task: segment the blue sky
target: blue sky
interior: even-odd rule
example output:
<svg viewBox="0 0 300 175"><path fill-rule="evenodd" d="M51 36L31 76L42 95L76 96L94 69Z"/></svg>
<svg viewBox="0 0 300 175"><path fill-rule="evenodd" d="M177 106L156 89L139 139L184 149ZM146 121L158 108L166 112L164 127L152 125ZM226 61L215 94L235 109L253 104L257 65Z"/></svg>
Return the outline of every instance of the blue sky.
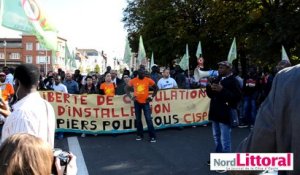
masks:
<svg viewBox="0 0 300 175"><path fill-rule="evenodd" d="M59 36L68 40L70 47L87 48L96 49L100 51L103 50L108 53L108 55L112 57L117 56L118 58L122 58L124 52L126 32L121 21L122 17L122 9L126 7L126 0L36 0L42 7L46 13L49 20L55 25L59 32ZM21 33L0 27L0 37L18 37Z"/></svg>

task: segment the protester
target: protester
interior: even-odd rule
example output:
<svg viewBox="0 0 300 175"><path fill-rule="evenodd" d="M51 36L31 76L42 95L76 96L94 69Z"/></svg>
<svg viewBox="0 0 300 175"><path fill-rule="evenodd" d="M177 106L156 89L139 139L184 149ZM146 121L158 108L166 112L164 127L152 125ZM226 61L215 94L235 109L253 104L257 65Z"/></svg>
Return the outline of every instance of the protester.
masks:
<svg viewBox="0 0 300 175"><path fill-rule="evenodd" d="M68 93L67 87L63 84L61 82L61 77L59 75L55 75L57 76L54 76L54 82L55 82L52 87L54 91L64 93ZM62 138L63 140L64 134L62 132L57 132L57 139L61 140Z"/></svg>
<svg viewBox="0 0 300 175"><path fill-rule="evenodd" d="M117 86L118 86L122 83L122 79L118 78L117 73L117 71L116 70L112 70L110 71L111 77L111 81Z"/></svg>
<svg viewBox="0 0 300 175"><path fill-rule="evenodd" d="M80 94L97 94L98 92L97 88L95 87L93 83L93 79L92 76L88 76L85 78L86 84L82 86L80 90Z"/></svg>
<svg viewBox="0 0 300 175"><path fill-rule="evenodd" d="M52 85L53 87L54 81L54 77L53 79L54 73L51 71L50 70L47 74L47 76L43 81L43 83L45 87L43 87L47 90L53 90Z"/></svg>
<svg viewBox="0 0 300 175"><path fill-rule="evenodd" d="M14 90L13 86L9 83L8 83L4 80L6 80L6 74L3 72L1 72L0 75L0 96L1 94L0 98L6 103L9 104L10 100L13 96L14 94ZM0 116L0 124L1 126L4 122L5 118L1 115Z"/></svg>
<svg viewBox="0 0 300 175"><path fill-rule="evenodd" d="M164 69L163 72L162 76L164 76L158 81L157 85L159 89L169 89L178 88L177 85L176 81L171 77L170 76L170 70L168 69Z"/></svg>
<svg viewBox="0 0 300 175"><path fill-rule="evenodd" d="M18 133L20 134L15 134L7 138L3 143L0 148L0 175L50 175L52 169L54 156L51 146L38 137L29 134L23 133ZM77 171L76 158L77 157L72 154L69 155L70 161L67 166L67 175L76 175ZM60 167L60 160L56 159L55 163L55 167L58 175L63 175L66 167Z"/></svg>
<svg viewBox="0 0 300 175"><path fill-rule="evenodd" d="M58 70L58 74L61 78L62 81L66 80L65 79L65 71L63 71L60 67Z"/></svg>
<svg viewBox="0 0 300 175"><path fill-rule="evenodd" d="M97 88L95 85L94 87L93 80L92 76L86 76L85 80L86 82L86 84L82 86L80 90L80 94L97 94L99 93ZM83 133L82 132L81 137L85 137L86 135L87 134ZM97 135L96 133L95 136Z"/></svg>
<svg viewBox="0 0 300 175"><path fill-rule="evenodd" d="M130 71L125 68L123 71L123 75L127 75L130 76Z"/></svg>
<svg viewBox="0 0 300 175"><path fill-rule="evenodd" d="M265 99L268 95L271 89L273 80L275 75L281 70L283 69L291 66L291 63L287 60L283 60L279 61L275 68L269 73L268 70L262 78L262 86L261 93L259 99L259 104L261 104Z"/></svg>
<svg viewBox="0 0 300 175"><path fill-rule="evenodd" d="M179 88L181 89L185 89L186 87L186 79L184 73L184 72L179 65L176 65L175 67L175 71L174 78L177 83L178 87Z"/></svg>
<svg viewBox="0 0 300 175"><path fill-rule="evenodd" d="M9 84L13 85L14 76L13 75L10 69L6 66L4 68L3 66L3 71L6 75L6 78L5 83L9 83Z"/></svg>
<svg viewBox="0 0 300 175"><path fill-rule="evenodd" d="M55 82L52 86L53 90L57 92L68 93L67 87L63 84L61 82L61 76L58 75L54 77L54 82Z"/></svg>
<svg viewBox="0 0 300 175"><path fill-rule="evenodd" d="M125 74L123 74L122 79L122 83L119 84L116 89L116 95L122 95L126 94L125 88L127 85L130 79L129 75Z"/></svg>
<svg viewBox="0 0 300 175"><path fill-rule="evenodd" d="M151 67L151 74L150 75L152 80L155 81L156 84L162 77L161 73L160 75L160 70L158 66L156 65L155 65Z"/></svg>
<svg viewBox="0 0 300 175"><path fill-rule="evenodd" d="M10 83L6 82L6 74L3 72L1 72L0 75L0 81L1 97L3 100L4 101L8 103L11 98L14 94L14 89L12 85Z"/></svg>
<svg viewBox="0 0 300 175"><path fill-rule="evenodd" d="M22 64L17 67L14 74L15 78L15 86L16 90L15 94L17 102L12 106L13 112L10 112L9 106L1 101L0 106L0 114L6 117L2 132L2 141L14 134L23 132L32 134L42 139L47 142L53 147L54 145L55 118L55 114L53 108L50 103L43 99L37 91L38 82L39 78L39 71L37 67L31 64Z"/></svg>
<svg viewBox="0 0 300 175"><path fill-rule="evenodd" d="M98 90L98 87L101 85L99 83L97 74L93 74L95 75L92 75L92 82L96 89Z"/></svg>
<svg viewBox="0 0 300 175"><path fill-rule="evenodd" d="M116 87L115 83L112 82L111 75L112 74L108 73L105 76L105 82L101 83L100 88L100 94L102 95L113 96L115 95Z"/></svg>
<svg viewBox="0 0 300 175"><path fill-rule="evenodd" d="M105 73L104 74L105 76L106 74L111 72L111 66L107 66L106 69Z"/></svg>
<svg viewBox="0 0 300 175"><path fill-rule="evenodd" d="M75 71L73 77L73 79L76 83L77 81L77 84L78 88L76 89L73 90L75 91L70 91L71 94L78 94L79 90L80 89L82 85L82 81L83 77L80 73L80 70L78 69L76 70ZM66 76L67 80L68 81L70 82L70 78L69 80ZM68 87L67 84L66 86Z"/></svg>
<svg viewBox="0 0 300 175"><path fill-rule="evenodd" d="M215 144L215 152L220 153L227 153L231 152L231 135L230 116L231 110L237 109L237 105L241 98L241 90L239 84L237 80L234 76L231 71L233 65L227 61L223 61L219 63L218 62L219 68L218 67L219 77L216 79L210 79L208 84L206 88L208 97L211 99L209 111L209 120L212 121L212 126L213 136ZM220 173L224 173L221 170Z"/></svg>
<svg viewBox="0 0 300 175"><path fill-rule="evenodd" d="M69 94L78 94L79 92L79 87L80 89L78 82L72 79L72 75L70 73L66 73L66 77L64 82L63 83L67 88ZM79 75L77 75L78 80L79 79L81 78L80 83L82 79L82 77L79 73Z"/></svg>
<svg viewBox="0 0 300 175"><path fill-rule="evenodd" d="M287 174L296 175L300 174L300 129L299 125L300 121L299 115L300 111L299 104L299 100L300 96L299 91L299 84L296 82L300 82L300 64L293 67L286 68L279 72L274 79L271 90L268 96L261 106L257 114L256 121L253 130L249 135L240 145L237 150L237 152L257 153L294 153L294 170L289 172L279 172L280 175ZM237 174L243 174L243 172L234 172ZM257 172L247 173L248 174L257 174Z"/></svg>
<svg viewBox="0 0 300 175"><path fill-rule="evenodd" d="M255 122L256 115L257 111L257 107L256 103L258 98L260 87L259 77L258 77L256 68L252 67L250 67L248 71L247 75L244 79L243 88L243 118L241 119L244 119L243 123L241 123L239 127L245 127L250 126L248 127L252 128Z"/></svg>
<svg viewBox="0 0 300 175"><path fill-rule="evenodd" d="M139 71L138 69L138 77L133 79L129 81L128 85L126 88L126 93L134 102L135 111L136 119L137 135L136 140L139 140L138 141L143 139L143 126L141 116L141 112L143 111L146 121L148 129L150 140L152 143L156 142L156 136L155 131L152 120L151 114L150 103L156 95L158 88L153 80L149 78L145 77L145 71L140 69ZM153 87L153 92L151 97L149 97L149 87ZM130 93L130 90L132 86L134 89L134 96L132 97Z"/></svg>

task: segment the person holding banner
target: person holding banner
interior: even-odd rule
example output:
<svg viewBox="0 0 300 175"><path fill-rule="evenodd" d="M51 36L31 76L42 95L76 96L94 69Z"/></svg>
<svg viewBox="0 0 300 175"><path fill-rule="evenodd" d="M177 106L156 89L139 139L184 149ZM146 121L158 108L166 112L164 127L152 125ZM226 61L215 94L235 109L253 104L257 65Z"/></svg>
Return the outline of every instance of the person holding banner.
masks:
<svg viewBox="0 0 300 175"><path fill-rule="evenodd" d="M178 88L176 81L171 77L170 76L170 70L168 69L164 69L163 72L163 77L159 79L158 83L157 84L158 88L161 89L169 89Z"/></svg>
<svg viewBox="0 0 300 175"><path fill-rule="evenodd" d="M92 76L88 76L85 78L86 84L82 86L80 90L80 94L98 94L98 91L96 87L93 83L93 78Z"/></svg>
<svg viewBox="0 0 300 175"><path fill-rule="evenodd" d="M100 88L100 93L101 95L114 96L115 94L116 88L116 84L113 82L112 81L111 74L109 73L108 72L105 76L105 82L101 83Z"/></svg>
<svg viewBox="0 0 300 175"><path fill-rule="evenodd" d="M134 102L135 111L136 119L137 135L136 140L140 141L141 140L143 139L143 126L141 117L142 111L142 109L146 120L151 144L156 142L156 136L151 115L151 111L150 104L149 104L157 94L158 88L155 83L151 78L145 77L145 70L139 68L138 72L138 76L135 78L129 81L128 85L126 87L126 93ZM153 87L153 92L151 97L149 97L149 87ZM130 90L132 86L134 90L134 96L132 97L130 93Z"/></svg>

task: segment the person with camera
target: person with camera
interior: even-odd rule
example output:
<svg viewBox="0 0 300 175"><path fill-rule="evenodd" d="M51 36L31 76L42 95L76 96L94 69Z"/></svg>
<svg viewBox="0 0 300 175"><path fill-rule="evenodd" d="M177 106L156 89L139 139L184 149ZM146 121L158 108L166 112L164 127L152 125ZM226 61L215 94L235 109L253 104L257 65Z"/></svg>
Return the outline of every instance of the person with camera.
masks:
<svg viewBox="0 0 300 175"><path fill-rule="evenodd" d="M212 121L212 126L213 136L215 144L215 152L220 153L227 153L231 152L231 129L230 120L231 110L237 109L237 105L241 98L241 89L239 83L235 77L232 73L232 64L227 61L223 61L218 63L219 68L218 69L219 76L216 78L209 78L209 82L206 88L207 95L211 99L209 111L209 120Z"/></svg>
<svg viewBox="0 0 300 175"><path fill-rule="evenodd" d="M155 143L156 141L156 136L151 115L151 111L150 104L149 104L153 99L156 96L158 89L155 83L151 78L145 77L145 72L143 69L139 69L138 72L138 77L131 79L126 87L126 92L127 96L133 100L134 104L136 119L137 135L136 140L139 141L143 139L143 126L141 117L142 111L143 110L147 125L150 139L150 142ZM153 92L151 97L149 97L149 87L153 87ZM130 90L132 86L134 90L134 96L132 97L130 93Z"/></svg>
<svg viewBox="0 0 300 175"><path fill-rule="evenodd" d="M7 138L2 144L0 148L0 175L48 175L52 174L57 175L76 175L77 172L76 157L71 153L66 154L63 156L54 157L54 154L50 145L39 138L33 135L28 134L24 133L18 133L20 134L15 134Z"/></svg>
<svg viewBox="0 0 300 175"><path fill-rule="evenodd" d="M0 102L0 112L6 119L2 131L2 142L7 138L12 135L18 133L29 133L41 138L42 139L47 142L53 147L54 145L55 120L55 115L54 110L50 103L43 99L37 91L37 89L39 78L39 69L35 66L31 64L23 64L18 66L15 70L14 78L16 91L15 94L15 99L16 103L12 105L12 110L2 99Z"/></svg>

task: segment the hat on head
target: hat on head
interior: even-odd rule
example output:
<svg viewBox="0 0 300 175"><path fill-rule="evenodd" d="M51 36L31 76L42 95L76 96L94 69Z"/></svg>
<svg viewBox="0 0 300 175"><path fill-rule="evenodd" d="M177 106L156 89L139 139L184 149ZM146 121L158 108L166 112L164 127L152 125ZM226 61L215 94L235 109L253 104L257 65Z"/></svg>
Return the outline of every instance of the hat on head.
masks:
<svg viewBox="0 0 300 175"><path fill-rule="evenodd" d="M3 72L0 72L0 76L5 76L7 75Z"/></svg>
<svg viewBox="0 0 300 175"><path fill-rule="evenodd" d="M228 67L228 68L232 68L232 64L227 61L222 61L218 63L218 65L222 65Z"/></svg>

